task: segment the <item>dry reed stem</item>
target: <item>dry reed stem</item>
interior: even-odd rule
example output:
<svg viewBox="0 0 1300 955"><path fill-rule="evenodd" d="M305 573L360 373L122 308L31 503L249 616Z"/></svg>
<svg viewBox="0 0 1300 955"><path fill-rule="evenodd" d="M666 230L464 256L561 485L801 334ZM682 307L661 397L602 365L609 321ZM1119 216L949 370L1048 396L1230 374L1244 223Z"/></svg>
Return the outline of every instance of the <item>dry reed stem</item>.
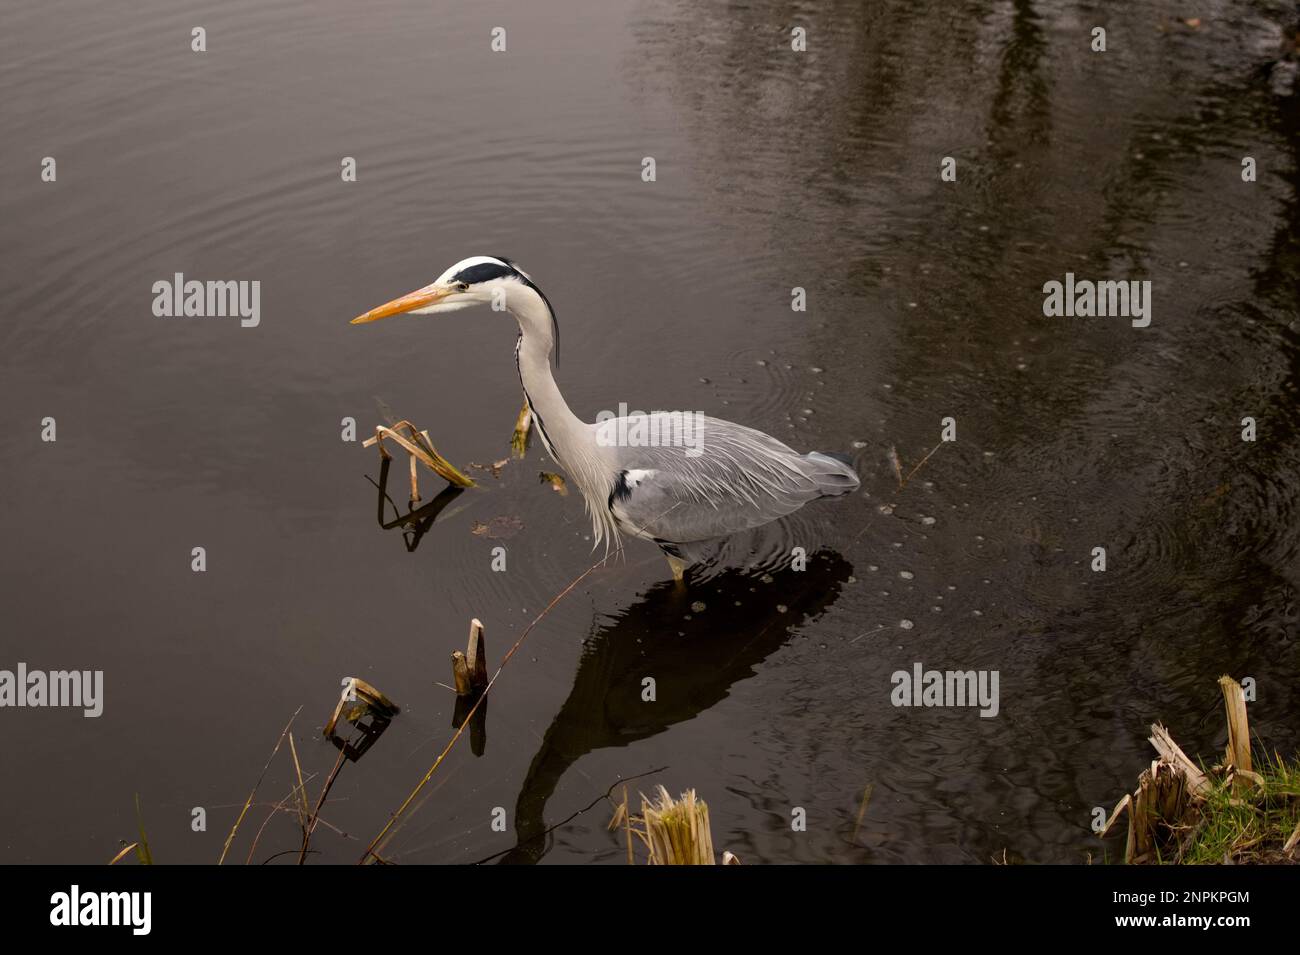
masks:
<svg viewBox="0 0 1300 955"><path fill-rule="evenodd" d="M1252 769L1246 703L1243 689L1240 684L1225 674L1218 681L1223 695L1228 729L1228 740L1226 754L1226 765L1235 768L1239 774L1251 773Z"/></svg>
<svg viewBox="0 0 1300 955"><path fill-rule="evenodd" d="M270 765L289 731L294 720L301 710L301 705L295 712L280 735L274 748L246 801L230 832L225 841L218 865L222 865L243 819L252 803Z"/></svg>
<svg viewBox="0 0 1300 955"><path fill-rule="evenodd" d="M405 450L414 458L418 458L427 467L452 484L463 488L474 487L476 483L457 469L439 454L427 438L427 432L419 432L407 421L397 423L392 428L376 425L375 436L362 443L364 448L378 443L381 454L387 458L388 454L383 443L385 438L391 439ZM409 439L400 434L397 429L402 427L408 428L413 436Z"/></svg>

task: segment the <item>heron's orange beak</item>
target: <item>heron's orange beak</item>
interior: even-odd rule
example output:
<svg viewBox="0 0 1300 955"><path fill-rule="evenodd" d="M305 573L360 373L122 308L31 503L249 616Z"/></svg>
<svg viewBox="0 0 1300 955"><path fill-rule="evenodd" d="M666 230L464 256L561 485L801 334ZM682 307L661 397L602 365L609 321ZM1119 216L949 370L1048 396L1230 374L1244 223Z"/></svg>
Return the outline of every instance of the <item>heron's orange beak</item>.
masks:
<svg viewBox="0 0 1300 955"><path fill-rule="evenodd" d="M375 308L351 320L351 324L369 323L386 317L407 312L439 302L452 293L453 289L443 285L434 284L402 296Z"/></svg>

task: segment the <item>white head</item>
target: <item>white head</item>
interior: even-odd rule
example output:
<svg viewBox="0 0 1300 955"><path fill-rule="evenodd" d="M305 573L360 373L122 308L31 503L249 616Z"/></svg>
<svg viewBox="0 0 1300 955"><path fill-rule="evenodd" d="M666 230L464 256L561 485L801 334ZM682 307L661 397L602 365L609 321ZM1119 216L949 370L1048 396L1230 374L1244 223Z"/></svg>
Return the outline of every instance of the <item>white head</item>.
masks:
<svg viewBox="0 0 1300 955"><path fill-rule="evenodd" d="M406 313L424 315L450 312L478 305L498 302L518 318L522 327L527 331L528 319L538 319L549 313L552 341L558 336L554 312L545 296L529 276L504 257L480 255L464 259L449 268L433 283L379 306L352 320L352 324L368 323L393 315ZM544 332L546 325L539 322L538 332Z"/></svg>

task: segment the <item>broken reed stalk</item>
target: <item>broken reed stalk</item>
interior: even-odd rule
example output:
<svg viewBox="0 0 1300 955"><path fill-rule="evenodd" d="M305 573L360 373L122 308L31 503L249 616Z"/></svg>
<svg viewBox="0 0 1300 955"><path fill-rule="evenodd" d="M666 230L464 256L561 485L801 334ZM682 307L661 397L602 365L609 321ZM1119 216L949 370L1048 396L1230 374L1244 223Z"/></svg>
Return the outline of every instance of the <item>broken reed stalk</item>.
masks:
<svg viewBox="0 0 1300 955"><path fill-rule="evenodd" d="M466 727L470 725L475 714L482 705L505 667L513 657L529 634L557 603L570 593L578 584L603 564L607 558L603 557L588 568L558 593L526 628L502 659L496 671L488 681L456 731L423 777L368 846L357 864L365 864L369 858L379 858L375 850L386 838L464 733Z"/></svg>
<svg viewBox="0 0 1300 955"><path fill-rule="evenodd" d="M1228 733L1225 766L1234 768L1239 774L1252 772L1248 724L1244 691L1240 684L1225 674L1218 680L1224 699ZM1242 783L1248 783L1248 779L1240 778L1235 787L1240 788Z"/></svg>
<svg viewBox="0 0 1300 955"><path fill-rule="evenodd" d="M488 684L487 667L483 623L474 617L471 621L466 653L454 650L451 655L453 680L457 696L466 697L483 690Z"/></svg>
<svg viewBox="0 0 1300 955"><path fill-rule="evenodd" d="M403 420L390 427L376 426L374 436L363 442L363 448L377 444L382 458L390 456L383 443L385 438L393 440L411 456L411 473L413 500L419 500L414 460L418 460L451 484L464 488L477 486L474 481L459 471L437 452L428 436L427 431L419 431L408 421ZM409 439L398 432L404 427L410 434Z"/></svg>
<svg viewBox="0 0 1300 955"><path fill-rule="evenodd" d="M218 863L219 867L223 863L239 827L254 799L262 781L269 767L290 729L294 720L301 710L301 705L295 712L280 735L274 748L246 801L225 842Z"/></svg>
<svg viewBox="0 0 1300 955"><path fill-rule="evenodd" d="M488 680L486 652L484 636L484 625L476 618L471 619L466 658L466 662L471 684L477 691L486 687Z"/></svg>
<svg viewBox="0 0 1300 955"><path fill-rule="evenodd" d="M465 655L462 651L457 650L452 652L451 657L454 688L458 697L470 696L473 691Z"/></svg>

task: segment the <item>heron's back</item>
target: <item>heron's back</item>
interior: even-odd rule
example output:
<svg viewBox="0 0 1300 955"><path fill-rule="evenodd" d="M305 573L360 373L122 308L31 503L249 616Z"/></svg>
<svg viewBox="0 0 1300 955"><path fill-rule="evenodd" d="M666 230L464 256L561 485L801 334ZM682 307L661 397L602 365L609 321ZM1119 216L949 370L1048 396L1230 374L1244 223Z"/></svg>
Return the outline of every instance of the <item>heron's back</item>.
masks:
<svg viewBox="0 0 1300 955"><path fill-rule="evenodd" d="M607 504L623 531L660 542L679 543L714 539L757 527L793 512L812 500L849 493L859 487L859 479L846 458L819 452L800 454L769 435L728 421L684 413L657 413L609 420L591 427L613 475Z"/></svg>

